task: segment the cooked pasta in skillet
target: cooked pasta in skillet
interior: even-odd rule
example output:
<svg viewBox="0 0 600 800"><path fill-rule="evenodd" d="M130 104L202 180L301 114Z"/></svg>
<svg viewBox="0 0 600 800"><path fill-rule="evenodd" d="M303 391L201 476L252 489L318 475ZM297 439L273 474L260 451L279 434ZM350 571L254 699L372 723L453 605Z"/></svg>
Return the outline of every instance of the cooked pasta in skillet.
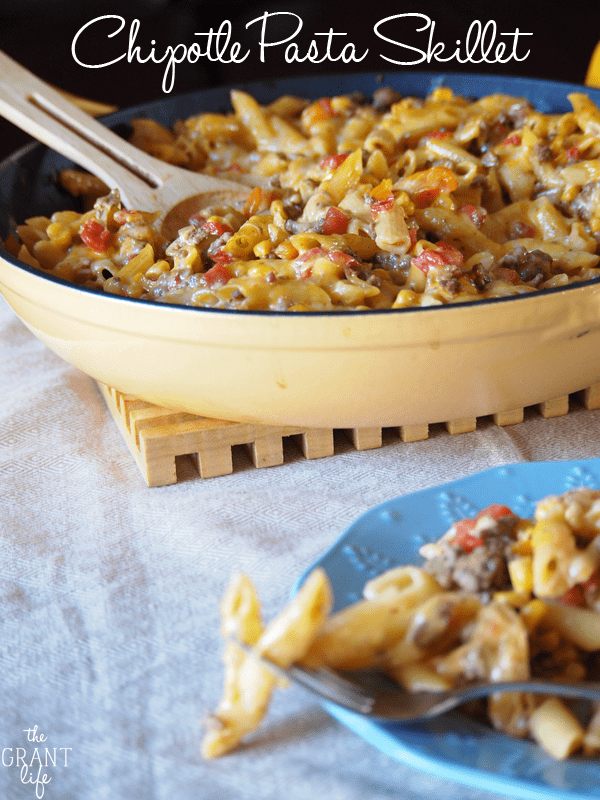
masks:
<svg viewBox="0 0 600 800"><path fill-rule="evenodd" d="M98 198L87 212L59 211L51 217L33 217L17 228L20 241L12 240L5 245L27 263L76 283L115 294L161 302L213 308L285 311L312 311L382 309L440 305L537 291L600 277L600 109L583 93L570 93L571 112L545 115L524 99L499 93L473 101L440 87L425 98L404 97L384 87L368 101L357 93L311 100L284 95L265 107L244 91L231 91L232 113L202 113L178 122L171 131L148 119L133 119L133 143L155 156L192 169L254 185L247 199L235 205L206 207L194 214L170 242L155 227L153 209L123 209L117 191L109 192L96 178L69 169L60 175L63 185L75 194L94 195Z"/></svg>

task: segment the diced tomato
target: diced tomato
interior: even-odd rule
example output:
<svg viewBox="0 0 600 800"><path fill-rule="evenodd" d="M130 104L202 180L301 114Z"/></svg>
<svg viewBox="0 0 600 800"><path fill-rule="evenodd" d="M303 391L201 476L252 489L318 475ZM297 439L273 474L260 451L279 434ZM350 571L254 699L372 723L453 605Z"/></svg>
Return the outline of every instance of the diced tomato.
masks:
<svg viewBox="0 0 600 800"><path fill-rule="evenodd" d="M202 278L207 286L211 288L217 284L225 285L232 276L230 272L223 263L217 263L203 274Z"/></svg>
<svg viewBox="0 0 600 800"><path fill-rule="evenodd" d="M295 259L295 263L300 265L306 262L320 257L325 258L342 267L351 267L360 266L360 262L351 255L340 250L327 250L322 247L315 247L306 251ZM312 273L312 267L310 266L300 274L300 279L307 279Z"/></svg>
<svg viewBox="0 0 600 800"><path fill-rule="evenodd" d="M417 256L413 258L412 264L418 267L426 276L431 268L453 265L458 267L462 265L464 258L463 254L453 246L445 242L437 242L437 249L425 249Z"/></svg>
<svg viewBox="0 0 600 800"><path fill-rule="evenodd" d="M455 524L455 534L452 541L468 554L476 548L483 545L483 539L472 532L476 523L476 519L465 519Z"/></svg>
<svg viewBox="0 0 600 800"><path fill-rule="evenodd" d="M379 214L392 209L395 201L395 197L392 190L392 180L389 178L385 178L369 192L369 198L371 205L371 211L372 219L376 220Z"/></svg>
<svg viewBox="0 0 600 800"><path fill-rule="evenodd" d="M480 206L476 206L469 203L465 203L458 209L459 213L466 214L477 228L480 228L487 216L486 210Z"/></svg>
<svg viewBox="0 0 600 800"><path fill-rule="evenodd" d="M384 212L392 209L394 205L395 199L394 194L389 194L388 196L371 204L371 213L373 220L376 220L379 215Z"/></svg>
<svg viewBox="0 0 600 800"><path fill-rule="evenodd" d="M210 255L213 262L220 264L225 264L232 263L235 259L233 255L221 249Z"/></svg>
<svg viewBox="0 0 600 800"><path fill-rule="evenodd" d="M569 589L562 595L558 598L556 598L559 603L570 606L585 606L587 602L586 598L588 594L595 595L600 587L600 570L596 570L586 581L577 584Z"/></svg>
<svg viewBox="0 0 600 800"><path fill-rule="evenodd" d="M441 267L444 263L442 256L435 251L427 249L429 250L424 250L412 260L412 264L422 271L426 276L428 273L430 268Z"/></svg>
<svg viewBox="0 0 600 800"><path fill-rule="evenodd" d="M506 146L516 146L520 145L522 140L520 135L514 134L502 140L501 145Z"/></svg>
<svg viewBox="0 0 600 800"><path fill-rule="evenodd" d="M328 253L323 247L314 247L304 252L295 259L295 263L298 265L302 265L306 262L318 257L323 257ZM312 266L307 266L302 272L298 273L301 280L305 280L311 276L312 272Z"/></svg>
<svg viewBox="0 0 600 800"><path fill-rule="evenodd" d="M325 235L342 234L346 234L348 227L348 219L343 211L333 206L328 208L325 217L321 222L319 226L320 232Z"/></svg>
<svg viewBox="0 0 600 800"><path fill-rule="evenodd" d="M489 516L496 520L506 516L514 516L513 512L508 506L500 504L491 504L479 512L475 517L464 519L455 524L455 534L452 542L469 554L473 549L484 544L484 539L473 532L478 520L485 516Z"/></svg>
<svg viewBox="0 0 600 800"><path fill-rule="evenodd" d="M437 243L438 253L440 250L443 254L447 264L458 266L461 266L464 260L463 254L454 246L444 241L440 241Z"/></svg>
<svg viewBox="0 0 600 800"><path fill-rule="evenodd" d="M189 220L190 223L193 224L195 223L201 226L206 222L206 217L202 215L202 214L198 212L190 217Z"/></svg>
<svg viewBox="0 0 600 800"><path fill-rule="evenodd" d="M583 591L586 592L594 592L600 589L600 569L594 572L587 581L580 584Z"/></svg>
<svg viewBox="0 0 600 800"><path fill-rule="evenodd" d="M507 280L516 285L520 282L520 278L518 274L515 270L505 267L496 267L494 271L496 278L503 279Z"/></svg>
<svg viewBox="0 0 600 800"><path fill-rule="evenodd" d="M450 131L446 131L438 130L439 131L434 131L427 134L425 138L432 139L446 139L452 137L453 133Z"/></svg>
<svg viewBox="0 0 600 800"><path fill-rule="evenodd" d="M262 205L267 205L270 200L260 187L255 187L246 198L244 206L244 211L247 217L257 214Z"/></svg>
<svg viewBox="0 0 600 800"><path fill-rule="evenodd" d="M424 209L433 203L435 199L439 196L441 190L435 189L425 189L416 193L413 198L413 201L416 207L420 209Z"/></svg>
<svg viewBox="0 0 600 800"><path fill-rule="evenodd" d="M349 254L338 250L331 250L327 252L327 258L334 263L349 267L360 266L360 262L355 258Z"/></svg>
<svg viewBox="0 0 600 800"><path fill-rule="evenodd" d="M96 252L101 253L107 250L112 240L112 235L110 231L93 218L88 218L81 229L80 234L82 241Z"/></svg>
<svg viewBox="0 0 600 800"><path fill-rule="evenodd" d="M428 169L416 172L404 181L406 189L412 197L413 202L420 208L424 208L432 203L441 193L450 192L454 190L458 187L458 180L453 172L450 168L442 166L436 166Z"/></svg>
<svg viewBox="0 0 600 800"><path fill-rule="evenodd" d="M482 546L484 542L482 538L470 533L471 532L460 530L455 536L454 541L464 552L469 553L478 547Z"/></svg>
<svg viewBox="0 0 600 800"><path fill-rule="evenodd" d="M563 605L575 607L581 606L585 604L585 598L581 586L577 585L567 590L563 595L555 599L557 602Z"/></svg>
<svg viewBox="0 0 600 800"><path fill-rule="evenodd" d="M210 233L219 236L223 235L225 233L232 233L233 229L227 224L219 220L209 219L201 226Z"/></svg>
<svg viewBox="0 0 600 800"><path fill-rule="evenodd" d="M350 152L343 152L345 153L333 154L328 156L323 159L319 164L322 169L329 170L334 170L338 168L345 160L348 156Z"/></svg>
<svg viewBox="0 0 600 800"><path fill-rule="evenodd" d="M506 516L514 516L513 511L508 506L500 504L491 504L476 515L476 519L480 519L484 516L491 516L495 521Z"/></svg>
<svg viewBox="0 0 600 800"><path fill-rule="evenodd" d="M331 103L331 99L327 97L318 99L318 103L326 112L329 117L335 117L340 115L334 110Z"/></svg>
<svg viewBox="0 0 600 800"><path fill-rule="evenodd" d="M414 257L411 263L426 275L427 275L431 268L438 268L446 264L443 254L433 249L425 249L418 256Z"/></svg>
<svg viewBox="0 0 600 800"><path fill-rule="evenodd" d="M413 226L409 227L409 231L410 241L411 244L409 249L413 247L417 243L418 239L418 231L417 227Z"/></svg>
<svg viewBox="0 0 600 800"><path fill-rule="evenodd" d="M315 247L311 248L300 255L295 259L296 263L303 263L313 258L320 256L325 256L327 251L321 247Z"/></svg>
<svg viewBox="0 0 600 800"><path fill-rule="evenodd" d="M510 233L511 238L528 238L535 237L537 232L535 227L529 224L522 221L518 221L511 226Z"/></svg>
<svg viewBox="0 0 600 800"><path fill-rule="evenodd" d="M573 146L567 149L566 154L567 161L571 162L578 161L581 157L581 152L577 146Z"/></svg>

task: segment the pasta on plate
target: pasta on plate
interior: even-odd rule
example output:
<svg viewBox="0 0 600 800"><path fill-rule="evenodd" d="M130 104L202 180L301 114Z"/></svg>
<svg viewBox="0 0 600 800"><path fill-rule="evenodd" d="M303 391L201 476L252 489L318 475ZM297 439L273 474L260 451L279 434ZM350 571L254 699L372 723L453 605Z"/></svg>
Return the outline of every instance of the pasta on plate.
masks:
<svg viewBox="0 0 600 800"><path fill-rule="evenodd" d="M178 165L235 180L254 187L245 201L199 209L169 242L154 225L153 209L123 209L117 192L110 192L94 177L68 169L60 180L72 193L102 195L87 212L58 211L51 217L30 217L5 246L26 263L76 283L115 294L161 302L213 308L284 311L366 310L438 305L527 293L600 277L600 111L585 93L570 93L571 112L541 114L527 100L500 93L472 101L441 86L423 99L402 96L388 87L377 90L370 102L356 93L311 100L286 95L263 107L247 92L231 91L231 113L202 113L178 122L171 131L149 119L133 119L133 143L155 156Z"/></svg>
<svg viewBox="0 0 600 800"><path fill-rule="evenodd" d="M224 656L225 684L221 701L208 721L201 752L210 759L228 752L261 723L279 679L255 654L285 668L297 661L314 668L325 666L337 670L378 669L409 691L441 691L476 680L498 682L541 677L556 681L598 680L600 676L600 491L580 488L539 500L532 520L518 517L506 505L492 504L473 517L456 522L438 541L422 545L423 564L394 567L365 583L362 599L332 614L332 590L324 569L316 567L280 614L265 626L261 619L260 604L252 583L243 573L232 578L221 603L222 634L227 640ZM484 716L495 729L519 738L530 737L555 758L564 759L576 753L595 758L600 754L600 704L596 703L590 719L580 719L563 699L524 693L496 693L466 710ZM238 647L236 640L252 648L249 652Z"/></svg>

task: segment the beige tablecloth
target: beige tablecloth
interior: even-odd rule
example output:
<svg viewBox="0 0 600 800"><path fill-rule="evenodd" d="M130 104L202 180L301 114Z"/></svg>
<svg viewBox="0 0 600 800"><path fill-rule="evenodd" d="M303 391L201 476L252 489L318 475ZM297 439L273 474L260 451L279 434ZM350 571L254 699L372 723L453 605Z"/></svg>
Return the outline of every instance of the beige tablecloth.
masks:
<svg viewBox="0 0 600 800"><path fill-rule="evenodd" d="M231 573L242 569L254 579L269 618L280 608L297 577L360 515L374 505L394 497L509 462L590 457L600 453L600 413L574 403L569 415L549 420L528 409L525 422L503 429L484 419L473 433L452 436L436 425L427 441L408 444L396 439L380 449L359 452L340 440L336 456L310 461L290 450L283 466L256 470L244 454L235 453L233 475L201 480L190 465L174 486L147 488L93 381L56 357L31 335L0 297L0 615L2 630L0 638L0 798L35 798L35 778L48 781L36 787L52 800L247 800L382 800L389 797L404 800L490 800L494 797L427 774L387 757L333 720L303 690L293 687L278 694L263 728L232 756L205 763L199 753L203 717L219 700L222 674L217 602ZM47 748L56 758L23 774L19 753L31 764L34 747Z"/></svg>

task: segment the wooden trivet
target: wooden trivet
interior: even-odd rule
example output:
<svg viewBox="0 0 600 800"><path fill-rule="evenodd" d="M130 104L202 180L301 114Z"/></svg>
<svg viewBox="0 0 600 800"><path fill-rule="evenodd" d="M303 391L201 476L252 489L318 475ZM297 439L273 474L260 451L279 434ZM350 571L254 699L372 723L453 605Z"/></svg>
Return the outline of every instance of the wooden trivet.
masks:
<svg viewBox="0 0 600 800"><path fill-rule="evenodd" d="M190 456L202 478L222 476L233 472L232 446L245 445L256 468L284 464L283 437L293 437L306 460L334 455L334 429L317 429L300 427L251 424L212 419L164 408L123 393L97 382L106 403L148 486L155 487L177 483L176 456ZM357 451L382 447L383 442L383 428L355 428L344 431ZM568 413L570 399L568 395L539 403L536 408L544 418L558 417ZM429 424L398 427L394 429L404 443L428 439ZM449 434L465 433L476 430L477 418L462 418L446 422L445 427ZM600 382L577 393L588 410L600 408ZM491 415L497 426L505 426L523 422L524 408Z"/></svg>

